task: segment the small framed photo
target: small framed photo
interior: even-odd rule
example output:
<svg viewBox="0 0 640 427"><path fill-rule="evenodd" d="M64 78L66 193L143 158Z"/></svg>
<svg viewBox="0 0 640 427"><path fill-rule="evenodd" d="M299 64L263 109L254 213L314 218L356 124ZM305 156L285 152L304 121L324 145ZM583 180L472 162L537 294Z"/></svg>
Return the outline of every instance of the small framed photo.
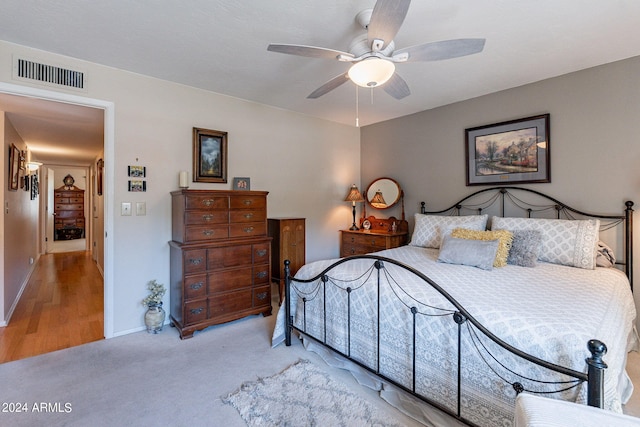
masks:
<svg viewBox="0 0 640 427"><path fill-rule="evenodd" d="M227 183L227 132L193 127L193 182L220 183Z"/></svg>
<svg viewBox="0 0 640 427"><path fill-rule="evenodd" d="M143 178L146 177L146 167L142 166L128 166L128 176L131 177Z"/></svg>
<svg viewBox="0 0 640 427"><path fill-rule="evenodd" d="M146 192L146 181L142 180L129 180L128 189L128 191L133 192Z"/></svg>
<svg viewBox="0 0 640 427"><path fill-rule="evenodd" d="M20 151L14 143L9 149L9 175L8 186L10 191L17 191L19 186L20 176Z"/></svg>
<svg viewBox="0 0 640 427"><path fill-rule="evenodd" d="M234 177L233 180L233 186L232 190L239 190L241 191L246 190L250 190L250 178L248 177Z"/></svg>
<svg viewBox="0 0 640 427"><path fill-rule="evenodd" d="M536 116L466 129L465 134L466 166L466 185L510 184L519 183L550 183L550 114Z"/></svg>

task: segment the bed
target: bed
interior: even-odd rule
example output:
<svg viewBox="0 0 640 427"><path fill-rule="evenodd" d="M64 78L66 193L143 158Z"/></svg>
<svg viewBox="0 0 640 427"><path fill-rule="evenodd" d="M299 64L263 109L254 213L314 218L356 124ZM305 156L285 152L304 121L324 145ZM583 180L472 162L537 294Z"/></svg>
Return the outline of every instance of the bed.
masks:
<svg viewBox="0 0 640 427"><path fill-rule="evenodd" d="M366 255L313 262L302 267L293 278L287 275L285 294L273 335L274 346L284 340L288 346L295 331L308 343L349 363L351 371L357 371L393 405L426 423L447 425L451 420L477 426L513 426L515 399L520 392L535 394L601 407L618 413L634 388L624 370L627 352L638 347L634 325L636 313L632 293L632 202L627 202L621 215L600 215L581 212L539 192L525 188L499 187L480 190L441 211L428 212L423 202L420 214L416 214L411 242L407 246Z"/></svg>

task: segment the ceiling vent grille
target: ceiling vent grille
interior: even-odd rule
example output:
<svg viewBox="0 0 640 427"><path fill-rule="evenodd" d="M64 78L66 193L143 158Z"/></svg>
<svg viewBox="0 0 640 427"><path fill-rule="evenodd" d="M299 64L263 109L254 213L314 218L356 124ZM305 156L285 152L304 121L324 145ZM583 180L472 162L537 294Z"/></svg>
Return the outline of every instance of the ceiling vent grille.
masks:
<svg viewBox="0 0 640 427"><path fill-rule="evenodd" d="M58 87L62 87L84 91L86 81L84 72L41 63L21 58L14 58L14 78L18 80L37 82L49 86Z"/></svg>

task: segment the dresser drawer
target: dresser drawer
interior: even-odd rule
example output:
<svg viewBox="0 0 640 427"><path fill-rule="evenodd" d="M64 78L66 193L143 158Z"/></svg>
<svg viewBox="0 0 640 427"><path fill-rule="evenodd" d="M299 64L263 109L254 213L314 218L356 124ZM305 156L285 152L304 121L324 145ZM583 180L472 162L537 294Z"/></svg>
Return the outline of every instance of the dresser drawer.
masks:
<svg viewBox="0 0 640 427"><path fill-rule="evenodd" d="M253 263L257 264L262 263L269 263L270 259L269 253L270 249L270 243L264 243L260 244L253 244Z"/></svg>
<svg viewBox="0 0 640 427"><path fill-rule="evenodd" d="M185 217L184 221L185 225L195 225L218 224L228 224L229 219L228 211L213 211L200 210L196 211L189 211L185 212Z"/></svg>
<svg viewBox="0 0 640 427"><path fill-rule="evenodd" d="M386 248L387 242L387 236L380 236L368 234L343 233L343 244L350 245L359 245L382 249Z"/></svg>
<svg viewBox="0 0 640 427"><path fill-rule="evenodd" d="M71 204L56 204L55 206L55 210L58 211L81 211L84 209L83 204L73 204L69 203Z"/></svg>
<svg viewBox="0 0 640 427"><path fill-rule="evenodd" d="M372 246L363 245L347 244L343 244L340 256L343 257L347 256L365 254L373 252L376 252L380 250L380 248Z"/></svg>
<svg viewBox="0 0 640 427"><path fill-rule="evenodd" d="M210 241L225 239L229 238L229 229L227 225L214 225L207 226L189 226L185 227L185 242Z"/></svg>
<svg viewBox="0 0 640 427"><path fill-rule="evenodd" d="M269 276L270 264L264 264L262 265L253 265L253 282L254 286L269 283Z"/></svg>
<svg viewBox="0 0 640 427"><path fill-rule="evenodd" d="M271 304L271 294L270 290L271 290L270 286L261 286L263 287L253 288L253 306L256 307L263 306Z"/></svg>
<svg viewBox="0 0 640 427"><path fill-rule="evenodd" d="M208 295L211 296L216 293L230 291L242 288L250 288L252 285L252 267L250 267L210 273L208 277Z"/></svg>
<svg viewBox="0 0 640 427"><path fill-rule="evenodd" d="M266 210L237 210L235 211L230 211L230 223L244 223L251 222L266 221Z"/></svg>
<svg viewBox="0 0 640 427"><path fill-rule="evenodd" d="M244 310L252 308L253 296L252 289L245 289L237 291L222 294L209 298L209 316L212 318L218 317Z"/></svg>
<svg viewBox="0 0 640 427"><path fill-rule="evenodd" d="M250 244L246 245L228 246L217 248L212 248L208 249L207 260L208 258L208 268L209 270L251 265L252 261L252 246Z"/></svg>
<svg viewBox="0 0 640 427"><path fill-rule="evenodd" d="M231 224L229 230L229 237L235 238L242 237L266 236L266 224L264 221L257 223Z"/></svg>
<svg viewBox="0 0 640 427"><path fill-rule="evenodd" d="M206 296L207 286L207 278L206 273L202 275L192 276L185 277L184 282L184 287L183 291L185 300L195 299L198 298L202 298Z"/></svg>
<svg viewBox="0 0 640 427"><path fill-rule="evenodd" d="M230 198L230 207L232 210L243 209L266 209L266 198L262 196L240 195L231 195Z"/></svg>
<svg viewBox="0 0 640 427"><path fill-rule="evenodd" d="M228 196L200 195L190 194L186 196L185 205L187 210L201 209L210 210L225 210L229 208Z"/></svg>
<svg viewBox="0 0 640 427"><path fill-rule="evenodd" d="M188 324L200 322L206 320L208 314L207 310L208 306L206 297L203 299L189 302L185 303L184 307L185 323Z"/></svg>
<svg viewBox="0 0 640 427"><path fill-rule="evenodd" d="M197 273L206 271L206 259L207 253L206 249L200 249L198 250L185 250L183 253L183 267L185 274L193 273Z"/></svg>

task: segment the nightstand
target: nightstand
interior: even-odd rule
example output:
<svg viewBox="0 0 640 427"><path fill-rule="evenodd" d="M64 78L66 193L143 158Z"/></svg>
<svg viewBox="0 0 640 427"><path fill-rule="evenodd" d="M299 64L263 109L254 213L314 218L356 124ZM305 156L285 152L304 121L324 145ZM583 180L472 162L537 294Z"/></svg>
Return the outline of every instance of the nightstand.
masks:
<svg viewBox="0 0 640 427"><path fill-rule="evenodd" d="M372 216L366 218L371 224L371 228L368 230L361 229L357 231L347 230L340 230L341 235L340 246L340 257L365 254L382 250L399 247L407 244L408 234L408 225L406 221L398 220L393 217L386 219L376 218ZM397 231L391 231L394 221L396 223Z"/></svg>

